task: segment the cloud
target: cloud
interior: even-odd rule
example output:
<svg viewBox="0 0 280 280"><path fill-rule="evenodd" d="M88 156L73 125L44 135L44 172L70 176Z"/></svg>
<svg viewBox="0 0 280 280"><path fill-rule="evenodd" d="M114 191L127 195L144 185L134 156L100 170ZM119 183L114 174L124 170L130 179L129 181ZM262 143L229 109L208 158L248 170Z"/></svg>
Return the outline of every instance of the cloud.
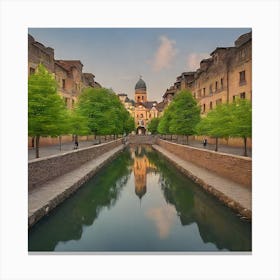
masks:
<svg viewBox="0 0 280 280"><path fill-rule="evenodd" d="M189 71L193 71L199 68L200 66L200 61L204 59L209 57L209 54L205 53L192 53L187 56L187 70Z"/></svg>
<svg viewBox="0 0 280 280"><path fill-rule="evenodd" d="M176 215L176 211L173 207L168 205L167 207L157 207L149 209L146 214L148 218L150 218L155 223L157 230L160 239L165 239L169 236L171 228L175 220Z"/></svg>
<svg viewBox="0 0 280 280"><path fill-rule="evenodd" d="M160 40L160 45L155 54L154 58L152 62L153 69L156 71L160 71L160 70L169 68L171 65L172 61L175 57L177 50L175 47L176 43L176 41L168 39L166 36L162 36L158 39Z"/></svg>

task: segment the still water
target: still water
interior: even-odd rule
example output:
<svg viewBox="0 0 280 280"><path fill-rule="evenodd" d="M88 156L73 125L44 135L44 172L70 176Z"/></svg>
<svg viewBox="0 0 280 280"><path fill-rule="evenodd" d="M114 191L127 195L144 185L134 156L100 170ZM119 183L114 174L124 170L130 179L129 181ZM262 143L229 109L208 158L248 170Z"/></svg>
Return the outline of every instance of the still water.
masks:
<svg viewBox="0 0 280 280"><path fill-rule="evenodd" d="M33 227L29 232L29 251L58 251L75 252L96 251L185 251L189 252L200 251L251 251L251 223L243 221L230 210L204 191L197 185L183 175L160 155L149 146L131 146L89 181L71 197Z"/></svg>

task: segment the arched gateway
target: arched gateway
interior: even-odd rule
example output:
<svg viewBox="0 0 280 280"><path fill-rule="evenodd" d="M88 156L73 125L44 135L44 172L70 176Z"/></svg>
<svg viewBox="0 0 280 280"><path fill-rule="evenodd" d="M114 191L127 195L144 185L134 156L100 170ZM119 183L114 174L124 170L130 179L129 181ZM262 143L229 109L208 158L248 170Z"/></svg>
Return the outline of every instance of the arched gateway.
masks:
<svg viewBox="0 0 280 280"><path fill-rule="evenodd" d="M146 133L146 128L142 126L138 126L136 130L136 134L139 135L145 135Z"/></svg>

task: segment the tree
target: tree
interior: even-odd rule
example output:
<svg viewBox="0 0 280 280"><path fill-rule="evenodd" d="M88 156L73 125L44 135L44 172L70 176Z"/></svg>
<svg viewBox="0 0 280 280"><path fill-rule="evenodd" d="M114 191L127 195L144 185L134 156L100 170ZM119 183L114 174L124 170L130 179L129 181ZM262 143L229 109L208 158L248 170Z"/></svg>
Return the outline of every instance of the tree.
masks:
<svg viewBox="0 0 280 280"><path fill-rule="evenodd" d="M218 151L218 138L223 137L229 137L230 135L230 131L233 124L233 118L229 104L220 104L213 110L208 113L206 117L204 117L196 127L196 131L198 135L205 135L216 138L216 144L215 151Z"/></svg>
<svg viewBox="0 0 280 280"><path fill-rule="evenodd" d="M97 135L107 135L112 134L116 135L124 133L131 129L132 125L129 114L123 105L115 94L110 90L103 88L86 88L82 93L78 101L77 109L80 115L87 119L88 127L92 134Z"/></svg>
<svg viewBox="0 0 280 280"><path fill-rule="evenodd" d="M153 134L156 134L157 132L158 126L160 119L158 118L154 118L149 122L148 126L148 130Z"/></svg>
<svg viewBox="0 0 280 280"><path fill-rule="evenodd" d="M79 142L78 141L78 136L87 135L89 134L88 119L81 115L78 109L77 108L73 108L73 110L69 113L70 131L71 134L75 135L75 141Z"/></svg>
<svg viewBox="0 0 280 280"><path fill-rule="evenodd" d="M36 155L37 159L39 156L39 141L41 136L58 136L66 132L69 127L69 122L67 110L62 99L57 92L57 84L53 75L49 73L45 67L40 63L35 73L28 78L28 136L35 137Z"/></svg>
<svg viewBox="0 0 280 280"><path fill-rule="evenodd" d="M135 130L135 124L134 119L130 116L128 112L127 112L128 114L126 120L125 118L124 131L127 135L128 134Z"/></svg>
<svg viewBox="0 0 280 280"><path fill-rule="evenodd" d="M251 102L247 100L238 100L230 104L222 104L218 105L215 109L209 112L205 118L203 118L196 128L197 134L202 135L207 135L216 138L216 147L215 151L219 150L218 149L218 138L223 137L242 137L244 140L244 155L247 156L247 147L246 142L248 137L251 137L252 125L252 109Z"/></svg>
<svg viewBox="0 0 280 280"><path fill-rule="evenodd" d="M233 119L230 133L232 137L242 137L244 141L244 156L247 156L247 138L252 136L252 106L251 101L244 99L240 99L230 105L231 107L231 111L233 115Z"/></svg>
<svg viewBox="0 0 280 280"><path fill-rule="evenodd" d="M187 135L187 145L188 143L188 136L194 134L196 125L200 122L200 109L197 105L197 103L190 92L186 91L181 91L176 95L171 104L173 104L168 109L172 112L169 129L172 134L181 135Z"/></svg>
<svg viewBox="0 0 280 280"><path fill-rule="evenodd" d="M160 134L170 134L170 128L169 130L170 124L170 122L172 117L170 109L169 109L172 104L172 102L165 110L163 116L160 118L157 130Z"/></svg>

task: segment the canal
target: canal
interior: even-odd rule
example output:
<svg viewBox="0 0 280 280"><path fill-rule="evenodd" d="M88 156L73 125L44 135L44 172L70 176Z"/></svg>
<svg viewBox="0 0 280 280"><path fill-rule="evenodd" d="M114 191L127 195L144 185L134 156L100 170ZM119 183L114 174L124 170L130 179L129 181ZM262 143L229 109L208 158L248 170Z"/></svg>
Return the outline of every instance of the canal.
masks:
<svg viewBox="0 0 280 280"><path fill-rule="evenodd" d="M247 251L251 251L251 223L241 219L233 212L204 191L197 185L178 171L174 166L149 146L131 146L90 180L72 196L29 230L28 239L29 251L88 252L168 252Z"/></svg>

